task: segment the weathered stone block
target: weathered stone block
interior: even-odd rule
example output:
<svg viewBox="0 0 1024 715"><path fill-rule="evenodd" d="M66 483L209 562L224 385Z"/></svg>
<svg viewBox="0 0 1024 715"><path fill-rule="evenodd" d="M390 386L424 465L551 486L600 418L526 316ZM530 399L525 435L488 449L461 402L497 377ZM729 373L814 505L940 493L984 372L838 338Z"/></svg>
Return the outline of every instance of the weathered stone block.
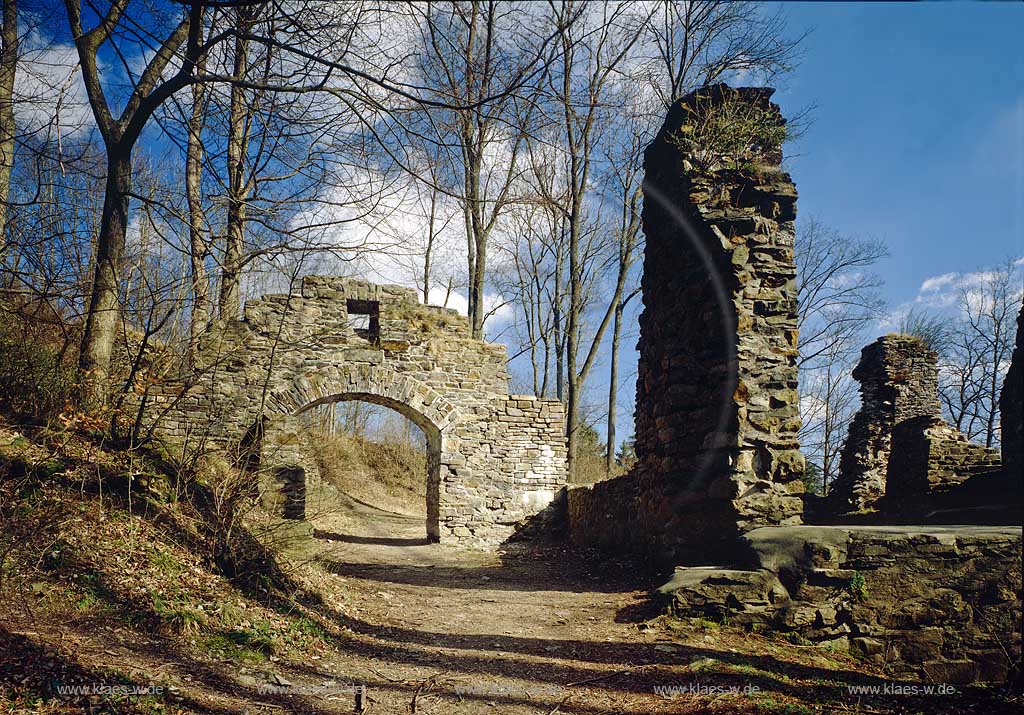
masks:
<svg viewBox="0 0 1024 715"><path fill-rule="evenodd" d="M974 680L1003 683L1021 656L1021 529L1017 527L951 527L947 526L827 527L762 527L743 537L753 554L751 570L726 570L709 567L680 569L657 593L679 615L748 614L737 622L765 623L772 630L797 633L817 644L848 647L899 672L914 673L932 682L963 683ZM931 550L935 545L957 547L940 558ZM823 553L836 568L818 568Z"/></svg>

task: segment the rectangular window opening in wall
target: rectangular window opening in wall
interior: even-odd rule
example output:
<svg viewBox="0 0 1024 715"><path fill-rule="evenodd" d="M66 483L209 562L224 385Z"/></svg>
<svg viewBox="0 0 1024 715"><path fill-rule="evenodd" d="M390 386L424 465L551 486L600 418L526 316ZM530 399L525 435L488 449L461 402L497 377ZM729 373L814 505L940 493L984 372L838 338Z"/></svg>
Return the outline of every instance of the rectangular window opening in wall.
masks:
<svg viewBox="0 0 1024 715"><path fill-rule="evenodd" d="M379 303L375 301L349 299L347 302L348 324L358 336L376 345L380 343Z"/></svg>

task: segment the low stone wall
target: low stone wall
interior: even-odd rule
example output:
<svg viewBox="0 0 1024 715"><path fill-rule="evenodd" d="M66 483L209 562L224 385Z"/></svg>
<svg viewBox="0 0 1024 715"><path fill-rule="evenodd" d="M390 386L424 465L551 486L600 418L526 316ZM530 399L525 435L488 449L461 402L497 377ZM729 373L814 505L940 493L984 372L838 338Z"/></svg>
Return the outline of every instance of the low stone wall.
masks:
<svg viewBox="0 0 1024 715"><path fill-rule="evenodd" d="M911 674L936 683L1005 682L1021 662L1022 536L1021 527L836 527L800 526L796 527L768 527L751 531L744 537L754 556L752 569L682 568L658 592L677 615L727 618L730 623L795 634L812 642L847 648L892 669L893 674Z"/></svg>
<svg viewBox="0 0 1024 715"><path fill-rule="evenodd" d="M615 551L639 541L632 532L636 527L636 479L630 474L584 486L570 486L567 491L568 537L572 543L583 546L591 546Z"/></svg>
<svg viewBox="0 0 1024 715"><path fill-rule="evenodd" d="M888 465L888 473L895 476L887 481L886 501L896 508L905 511L924 501L939 498L953 487L972 477L997 472L1001 467L1000 452L970 442L964 435L938 418L923 416L896 424L892 434L892 450Z"/></svg>

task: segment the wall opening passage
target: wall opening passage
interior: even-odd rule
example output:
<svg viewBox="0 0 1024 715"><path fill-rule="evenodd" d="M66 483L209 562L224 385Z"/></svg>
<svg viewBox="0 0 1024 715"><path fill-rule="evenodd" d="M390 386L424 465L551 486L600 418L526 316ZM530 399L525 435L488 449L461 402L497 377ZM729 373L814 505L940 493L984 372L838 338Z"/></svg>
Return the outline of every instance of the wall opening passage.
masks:
<svg viewBox="0 0 1024 715"><path fill-rule="evenodd" d="M276 469L275 474L276 480L282 499L281 515L286 519L301 520L306 519L306 473L302 467L294 466L289 466Z"/></svg>
<svg viewBox="0 0 1024 715"><path fill-rule="evenodd" d="M376 396L342 394L328 397L305 409L301 414L312 435L310 442L320 478L326 489L337 494L337 528L351 532L341 535L358 541L370 540L404 545L438 538L438 515L441 433L421 415L407 406Z"/></svg>
<svg viewBox="0 0 1024 715"><path fill-rule="evenodd" d="M348 325L352 328L356 335L376 345L380 343L380 316L379 305L378 301L351 299L347 299Z"/></svg>

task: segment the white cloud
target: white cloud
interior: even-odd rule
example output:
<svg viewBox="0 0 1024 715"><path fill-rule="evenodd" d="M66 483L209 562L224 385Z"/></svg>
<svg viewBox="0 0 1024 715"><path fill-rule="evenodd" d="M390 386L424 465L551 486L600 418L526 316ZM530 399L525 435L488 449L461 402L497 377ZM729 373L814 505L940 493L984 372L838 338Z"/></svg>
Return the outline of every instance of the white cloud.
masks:
<svg viewBox="0 0 1024 715"><path fill-rule="evenodd" d="M386 191L380 197L375 210L365 215L358 215L354 208L345 206L339 189L337 200L329 199L293 220L291 229L296 230L307 225L326 225L315 238L319 245L331 248L332 254L308 268L310 272L358 277L372 282L416 288L422 302L424 257L430 232L430 191L417 183L385 187L384 178L364 171L358 180ZM454 197L440 194L436 197L428 303L453 309L464 315L468 314L468 300L465 288L467 269L467 247L460 205ZM514 310L499 292L489 291L484 294L484 311L489 314L485 327L488 337L502 332L514 318ZM498 267L502 258L496 248L488 254L489 266ZM496 230L492 245L496 246L502 238L500 230Z"/></svg>
<svg viewBox="0 0 1024 715"><path fill-rule="evenodd" d="M73 45L56 43L33 30L23 39L23 52L18 64L15 87L15 117L20 132L24 134L48 131L53 139L71 137L94 126L92 114L78 62L77 51Z"/></svg>
<svg viewBox="0 0 1024 715"><path fill-rule="evenodd" d="M919 291L921 294L935 292L953 285L956 281L960 274L955 272L951 272L928 278L922 282Z"/></svg>
<svg viewBox="0 0 1024 715"><path fill-rule="evenodd" d="M926 278L921 284L917 295L911 300L896 306L878 321L879 328L884 331L896 330L907 316L913 311L923 310L956 317L956 312L965 306L976 311L984 301L989 300L986 288L997 275L997 270L980 270L972 272L948 272ZM1017 275L1018 285L1024 283L1024 256L1011 262L1012 269Z"/></svg>

